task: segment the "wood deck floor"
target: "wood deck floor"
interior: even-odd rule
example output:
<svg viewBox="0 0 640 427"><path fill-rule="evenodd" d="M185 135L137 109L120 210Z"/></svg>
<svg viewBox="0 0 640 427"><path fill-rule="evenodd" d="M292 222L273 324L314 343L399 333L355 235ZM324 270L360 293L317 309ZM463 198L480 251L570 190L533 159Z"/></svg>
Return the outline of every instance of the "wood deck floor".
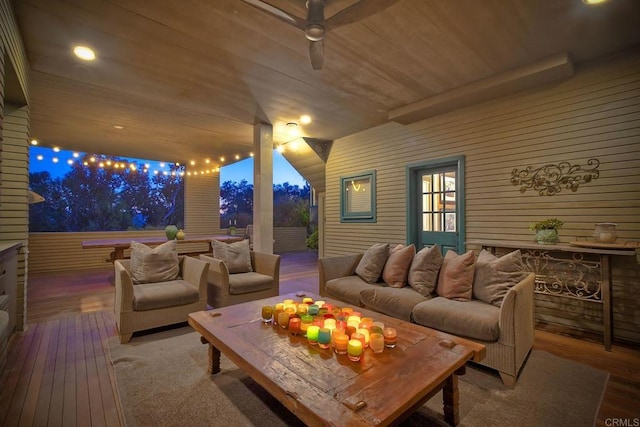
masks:
<svg viewBox="0 0 640 427"><path fill-rule="evenodd" d="M115 322L113 315L113 287L109 281L110 268L97 270L51 275L30 275L28 288L29 319L27 332L15 334L10 344L7 363L0 376L0 424L8 426L115 426L124 425L115 386L113 371L108 354L107 339L116 335ZM566 335L572 332L540 324L536 330L534 347L574 361L607 371L611 374L597 421L597 426L634 425L632 420L640 420L640 348L614 344L612 352L606 352L596 336L577 339ZM281 265L281 293L299 291L317 292L318 278L316 256L311 252L284 254Z"/></svg>

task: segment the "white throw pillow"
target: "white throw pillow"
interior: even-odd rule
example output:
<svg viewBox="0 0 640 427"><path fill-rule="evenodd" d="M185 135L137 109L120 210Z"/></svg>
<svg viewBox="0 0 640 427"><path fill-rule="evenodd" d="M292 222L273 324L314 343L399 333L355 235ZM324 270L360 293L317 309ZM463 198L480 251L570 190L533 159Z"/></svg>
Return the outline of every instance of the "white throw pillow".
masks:
<svg viewBox="0 0 640 427"><path fill-rule="evenodd" d="M146 245L138 242L132 241L130 246L131 250L131 258L130 269L132 280L134 284L161 282L175 280L179 274L179 260L177 252L177 241L171 240L152 249Z"/></svg>
<svg viewBox="0 0 640 427"><path fill-rule="evenodd" d="M213 258L221 260L226 264L229 273L243 273L252 271L251 259L250 254L249 240L246 239L241 241L232 243L225 243L215 240L212 241L213 253Z"/></svg>

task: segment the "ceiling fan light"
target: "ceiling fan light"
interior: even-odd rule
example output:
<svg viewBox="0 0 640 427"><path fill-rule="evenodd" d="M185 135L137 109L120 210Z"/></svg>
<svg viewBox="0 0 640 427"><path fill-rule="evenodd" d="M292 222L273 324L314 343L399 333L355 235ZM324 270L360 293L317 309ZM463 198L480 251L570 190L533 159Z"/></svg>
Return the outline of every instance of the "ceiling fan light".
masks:
<svg viewBox="0 0 640 427"><path fill-rule="evenodd" d="M308 40L313 41L319 41L323 40L325 32L324 26L317 24L310 24L305 27L305 35Z"/></svg>

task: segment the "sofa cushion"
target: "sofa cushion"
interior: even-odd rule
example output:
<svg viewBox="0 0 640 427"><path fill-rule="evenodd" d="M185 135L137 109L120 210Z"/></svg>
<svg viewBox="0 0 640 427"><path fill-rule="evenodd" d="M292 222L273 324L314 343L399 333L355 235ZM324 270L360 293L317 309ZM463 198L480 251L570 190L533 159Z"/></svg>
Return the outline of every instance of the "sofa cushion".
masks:
<svg viewBox="0 0 640 427"><path fill-rule="evenodd" d="M366 307L390 316L408 321L411 321L411 314L414 307L419 303L428 300L424 296L420 295L417 291L409 287L400 288L384 287L377 287L375 288L365 289L360 292L360 302Z"/></svg>
<svg viewBox="0 0 640 427"><path fill-rule="evenodd" d="M171 281L176 279L180 273L179 260L177 252L177 241L171 240L152 249L148 246L138 242L132 241L130 245L131 250L130 259L130 269L132 281L135 284L161 282Z"/></svg>
<svg viewBox="0 0 640 427"><path fill-rule="evenodd" d="M364 254L354 272L367 283L376 283L379 279L383 270L386 261L389 256L389 243L378 243L370 247Z"/></svg>
<svg viewBox="0 0 640 427"><path fill-rule="evenodd" d="M252 267L250 253L249 240L246 239L238 242L226 243L216 240L212 240L213 258L221 260L226 264L229 273L244 273L252 271Z"/></svg>
<svg viewBox="0 0 640 427"><path fill-rule="evenodd" d="M246 273L240 273L229 275L229 294L236 295L250 293L270 289L273 285L273 278L267 275L254 272L248 272Z"/></svg>
<svg viewBox="0 0 640 427"><path fill-rule="evenodd" d="M435 292L439 272L443 261L443 257L439 248L436 244L430 247L425 247L418 252L414 257L410 266L408 274L408 284L423 296L427 297L432 296Z"/></svg>
<svg viewBox="0 0 640 427"><path fill-rule="evenodd" d="M415 254L415 246L412 244L407 246L399 245L392 250L384 266L382 274L383 281L391 287L398 288L406 287L409 267Z"/></svg>
<svg viewBox="0 0 640 427"><path fill-rule="evenodd" d="M492 342L497 340L499 336L499 323L500 309L493 305L477 300L462 302L441 297L437 297L417 304L414 308L412 314L412 320L416 323L428 327L459 336L484 341Z"/></svg>
<svg viewBox="0 0 640 427"><path fill-rule="evenodd" d="M133 306L135 311L145 311L190 304L199 301L199 289L184 280L174 280L174 281L151 283L140 284L133 287L134 301Z"/></svg>
<svg viewBox="0 0 640 427"><path fill-rule="evenodd" d="M444 258L442 266L439 274L437 286L437 294L442 297L459 301L470 301L472 297L472 289L474 274L474 266L475 256L473 251L469 251L462 255L459 255L452 250L449 250Z"/></svg>
<svg viewBox="0 0 640 427"><path fill-rule="evenodd" d="M482 250L476 262L473 286L473 295L476 299L501 307L503 301L510 288L520 282L523 278L523 274L522 258L520 250L513 251L499 258L485 250Z"/></svg>
<svg viewBox="0 0 640 427"><path fill-rule="evenodd" d="M366 283L358 275L352 275L327 281L325 285L325 291L328 296L335 298L339 300L356 306L360 306L360 292L365 289L376 288L387 285L383 283L373 284Z"/></svg>

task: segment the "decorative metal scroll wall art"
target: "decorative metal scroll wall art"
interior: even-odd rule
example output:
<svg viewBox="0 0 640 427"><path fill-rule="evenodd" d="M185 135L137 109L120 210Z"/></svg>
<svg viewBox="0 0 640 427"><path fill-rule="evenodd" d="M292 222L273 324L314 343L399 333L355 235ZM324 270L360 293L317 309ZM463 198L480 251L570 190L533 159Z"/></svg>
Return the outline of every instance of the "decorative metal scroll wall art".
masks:
<svg viewBox="0 0 640 427"><path fill-rule="evenodd" d="M581 253L574 253L571 257L563 258L557 257L544 250L523 250L523 271L535 271L536 277L534 292L542 294L561 296L582 300L597 302L602 302L601 264L599 261L585 259Z"/></svg>
<svg viewBox="0 0 640 427"><path fill-rule="evenodd" d="M589 159L586 166L572 165L568 162L561 162L557 164L548 164L535 169L531 165L522 170L514 169L512 170L510 182L515 186L520 185L520 192L525 193L529 188L538 191L539 195L547 195L551 196L561 192L563 186L573 192L577 191L580 184L586 184L599 177L599 173L598 169L600 162L596 159Z"/></svg>

